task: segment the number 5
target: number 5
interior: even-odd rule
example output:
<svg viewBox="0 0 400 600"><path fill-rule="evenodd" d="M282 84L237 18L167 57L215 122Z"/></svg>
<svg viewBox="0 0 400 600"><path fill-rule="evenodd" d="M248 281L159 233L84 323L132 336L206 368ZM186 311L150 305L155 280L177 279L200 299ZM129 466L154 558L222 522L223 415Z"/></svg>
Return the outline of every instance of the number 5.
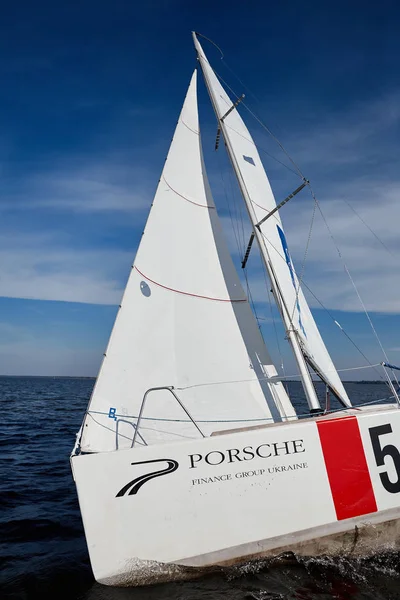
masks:
<svg viewBox="0 0 400 600"><path fill-rule="evenodd" d="M369 430L372 446L375 457L376 463L378 467L385 465L385 457L389 455L392 459L397 473L397 481L392 483L386 471L379 474L383 487L390 493L400 493L400 451L393 445L389 444L382 447L379 438L382 435L392 433L392 428L390 424L386 424L377 427L369 428Z"/></svg>

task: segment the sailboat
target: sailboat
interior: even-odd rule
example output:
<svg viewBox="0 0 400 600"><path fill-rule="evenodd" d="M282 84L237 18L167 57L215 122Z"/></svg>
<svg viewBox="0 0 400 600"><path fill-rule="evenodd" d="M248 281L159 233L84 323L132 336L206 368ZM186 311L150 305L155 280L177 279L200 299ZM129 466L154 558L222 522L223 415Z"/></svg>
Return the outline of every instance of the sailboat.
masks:
<svg viewBox="0 0 400 600"><path fill-rule="evenodd" d="M192 33L198 60L217 120L218 137L222 137L253 228L247 255L253 242L257 244L297 367L309 409L308 417L299 419L270 355L228 249L208 181L202 152L197 103L197 73L193 73L144 231L88 407L71 456L71 460L92 568L98 583L119 586L140 585L199 576L207 570L289 552L308 556L347 554L363 555L398 545L400 538L400 411L397 402L353 407L315 322L297 277L275 199L255 143L239 113L240 101L229 97L205 56L197 35ZM343 405L341 411L324 413L317 395L311 369Z"/></svg>

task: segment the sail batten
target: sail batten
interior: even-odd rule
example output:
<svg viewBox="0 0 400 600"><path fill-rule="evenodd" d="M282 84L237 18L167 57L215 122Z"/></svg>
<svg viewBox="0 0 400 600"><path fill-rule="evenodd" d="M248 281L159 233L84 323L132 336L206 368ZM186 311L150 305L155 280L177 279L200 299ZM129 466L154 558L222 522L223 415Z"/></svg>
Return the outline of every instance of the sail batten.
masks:
<svg viewBox="0 0 400 600"><path fill-rule="evenodd" d="M137 443L156 444L198 437L198 432L166 387L178 389L179 398L206 435L249 422L253 425L295 418L295 412L281 382L276 380L277 373L264 343L225 242L206 174L199 131L196 90L196 75L194 73L182 110L158 186L153 203L91 399L81 438L81 449L86 452L110 451L131 445L143 397L150 388L165 388L148 394Z"/></svg>
<svg viewBox="0 0 400 600"><path fill-rule="evenodd" d="M306 355L318 374L331 388L344 405L351 406L350 401L321 336L299 283L293 264L278 211L274 212L269 219L262 221L264 217L276 209L275 199L255 143L242 118L211 67L195 34L192 34L212 104L221 130L224 136L227 149L239 182L253 227L253 231L258 243L275 292L275 298L302 377L303 386L311 409L319 409L319 403L306 362Z"/></svg>

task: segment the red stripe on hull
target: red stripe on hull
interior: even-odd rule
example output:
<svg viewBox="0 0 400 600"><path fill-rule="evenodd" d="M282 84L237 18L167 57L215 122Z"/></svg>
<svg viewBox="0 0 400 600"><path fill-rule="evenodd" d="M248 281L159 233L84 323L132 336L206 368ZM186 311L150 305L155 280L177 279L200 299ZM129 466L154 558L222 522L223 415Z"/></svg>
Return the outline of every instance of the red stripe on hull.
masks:
<svg viewBox="0 0 400 600"><path fill-rule="evenodd" d="M337 519L341 520L366 514L376 512L377 506L356 416L335 419L317 421L317 425L336 513Z"/></svg>

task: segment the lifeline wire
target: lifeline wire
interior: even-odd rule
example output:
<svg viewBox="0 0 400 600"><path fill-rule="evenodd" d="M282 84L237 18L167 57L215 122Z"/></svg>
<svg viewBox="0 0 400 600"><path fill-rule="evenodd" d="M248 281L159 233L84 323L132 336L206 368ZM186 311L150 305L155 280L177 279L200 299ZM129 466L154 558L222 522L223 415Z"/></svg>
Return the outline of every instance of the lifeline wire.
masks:
<svg viewBox="0 0 400 600"><path fill-rule="evenodd" d="M366 402L349 407L344 407L337 409L332 409L323 414L329 414L352 410L356 410L363 406L366 406L394 399L394 395L380 399ZM234 423L249 422L270 421L274 421L272 417L266 418L239 419L200 420L196 420L197 423ZM190 419L174 419L151 417L146 417L142 416L141 419L150 421L167 422L176 422L191 423ZM115 430L100 423L91 415L96 414L108 416L108 412L97 411L86 411L96 423L109 430L115 434ZM124 418L137 419L139 416L125 415L114 415L119 417L120 416ZM296 416L300 419L303 418L310 418L310 412ZM186 437L181 434L173 434L182 437ZM122 436L130 440L132 439L120 434ZM169 434L173 432L165 432Z"/></svg>

